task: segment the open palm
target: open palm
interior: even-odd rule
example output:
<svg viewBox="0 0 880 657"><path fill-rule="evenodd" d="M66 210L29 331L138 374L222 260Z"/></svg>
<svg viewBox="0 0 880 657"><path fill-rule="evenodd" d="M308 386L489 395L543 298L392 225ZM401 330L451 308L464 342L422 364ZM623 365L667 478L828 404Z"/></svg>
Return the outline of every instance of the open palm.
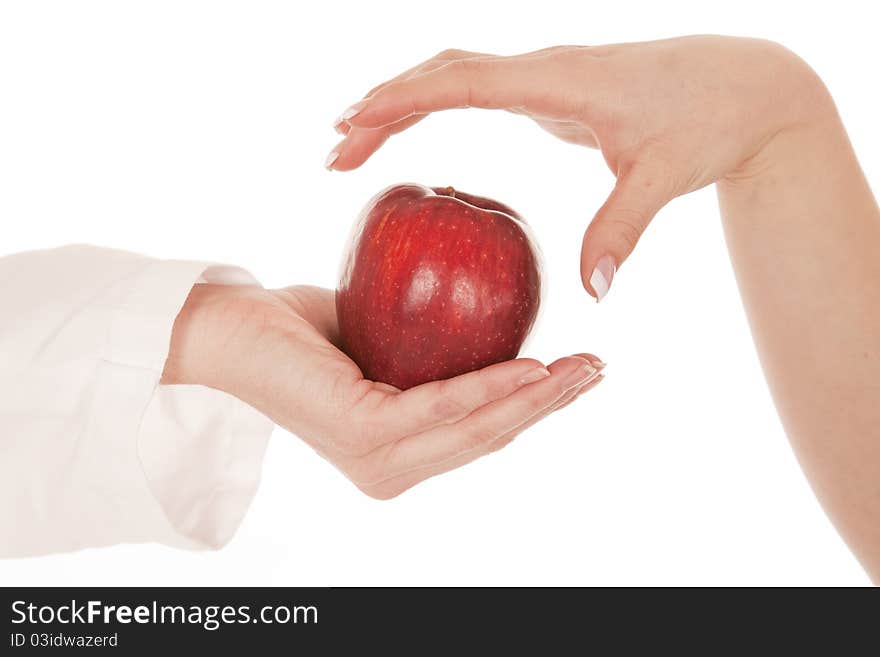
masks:
<svg viewBox="0 0 880 657"><path fill-rule="evenodd" d="M368 495L383 499L393 497L425 479L460 466L509 444L518 434L548 414L566 405L601 380L602 363L594 355L582 354L559 359L546 368L534 359L514 359L447 380L423 384L403 392L389 385L365 379L357 365L339 349L334 292L317 287L297 286L276 290L197 285L187 303L200 306L200 334L219 334L214 350L223 353L203 356L204 360L245 364L214 373L207 383L239 397L309 443Z"/></svg>

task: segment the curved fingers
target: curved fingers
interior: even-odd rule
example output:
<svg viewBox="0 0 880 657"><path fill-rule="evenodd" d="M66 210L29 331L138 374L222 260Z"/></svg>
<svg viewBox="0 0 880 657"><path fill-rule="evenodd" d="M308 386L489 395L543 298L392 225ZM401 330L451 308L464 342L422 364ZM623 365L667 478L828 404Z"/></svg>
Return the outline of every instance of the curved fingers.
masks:
<svg viewBox="0 0 880 657"><path fill-rule="evenodd" d="M356 168L365 162L373 153L379 149L390 136L397 134L411 127L427 116L423 114L406 117L393 123L376 128L363 128L354 126L349 122L352 117L352 112L363 104L363 100L344 112L335 120L334 129L345 137L331 152L327 160L326 167L333 170L346 171ZM491 56L480 53L457 50L445 50L434 57L371 89L365 97L370 98L391 85L434 70L452 61L465 59Z"/></svg>
<svg viewBox="0 0 880 657"><path fill-rule="evenodd" d="M491 453L498 451L509 444L524 431L549 415L569 405L604 380L604 375L600 374L591 381L569 391L555 404L534 416L514 430L481 448L473 450L441 463L426 467L415 469L374 484L359 487L364 493L377 499L386 500L397 496L425 480L463 466Z"/></svg>
<svg viewBox="0 0 880 657"><path fill-rule="evenodd" d="M354 430L356 445L343 446L342 452L348 455L361 457L400 440L443 426L454 424L481 407L506 397L519 389L551 376L551 372L537 360L521 358L503 362L449 379L426 383L403 392L397 391L392 392L376 387L362 397L350 413L347 423Z"/></svg>
<svg viewBox="0 0 880 657"><path fill-rule="evenodd" d="M353 471L348 472L351 479L360 486L372 485L408 471L433 465L438 465L485 446L515 429L559 401L572 389L577 388L598 376L598 371L585 357L573 356L558 360L549 367L551 376L520 388L508 395L481 406L457 422L406 437L377 449L351 465Z"/></svg>

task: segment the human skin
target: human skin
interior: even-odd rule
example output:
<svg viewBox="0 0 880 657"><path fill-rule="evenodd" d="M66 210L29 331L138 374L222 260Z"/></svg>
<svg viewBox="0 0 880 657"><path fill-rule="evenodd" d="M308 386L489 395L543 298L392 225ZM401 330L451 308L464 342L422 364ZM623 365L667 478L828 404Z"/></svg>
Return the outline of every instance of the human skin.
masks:
<svg viewBox="0 0 880 657"><path fill-rule="evenodd" d="M346 137L328 156L327 167L340 170L356 169L390 137L435 111L464 107L503 109L528 116L558 138L600 150L618 182L584 234L580 272L585 289L600 301L657 210L676 197L715 182L727 244L757 349L772 395L794 451L827 513L875 583L880 583L880 280L880 211L857 161L829 92L808 65L782 46L767 41L713 36L701 36L652 42L593 47L561 47L510 57L448 50L377 87L341 115L334 126Z"/></svg>
<svg viewBox="0 0 880 657"><path fill-rule="evenodd" d="M402 392L388 385L366 380L357 366L337 347L339 335L333 290L301 286L271 291L255 286L230 286L199 284L193 288L175 322L162 384L195 384L213 387L238 397L308 443L368 495L378 499L390 499L426 479L461 466L507 445L520 433L549 414L569 404L601 381L604 364L593 354L579 354L559 359L545 368L539 361L525 358L511 360L447 380L422 384Z"/></svg>

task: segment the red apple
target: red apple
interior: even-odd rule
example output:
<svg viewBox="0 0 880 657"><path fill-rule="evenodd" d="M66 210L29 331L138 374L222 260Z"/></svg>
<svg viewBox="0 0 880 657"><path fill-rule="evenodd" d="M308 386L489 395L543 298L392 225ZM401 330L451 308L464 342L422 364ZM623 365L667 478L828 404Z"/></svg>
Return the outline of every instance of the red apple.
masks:
<svg viewBox="0 0 880 657"><path fill-rule="evenodd" d="M428 381L445 379L516 357L535 320L540 302L540 268L538 252L523 218L504 204L447 188L431 188L414 184L392 186L374 197L360 215L346 253L336 301L342 348L359 366L366 378L406 389Z"/></svg>

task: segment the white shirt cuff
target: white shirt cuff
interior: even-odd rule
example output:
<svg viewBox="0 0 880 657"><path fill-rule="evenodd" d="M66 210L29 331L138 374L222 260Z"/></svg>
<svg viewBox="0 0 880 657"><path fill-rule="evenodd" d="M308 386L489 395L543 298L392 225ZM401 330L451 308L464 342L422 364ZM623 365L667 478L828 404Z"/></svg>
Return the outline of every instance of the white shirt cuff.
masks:
<svg viewBox="0 0 880 657"><path fill-rule="evenodd" d="M194 284L259 285L251 275L239 268L195 262L165 260L150 263L128 287L110 327L105 360L118 365L146 370L152 387L136 433L137 454L148 487L167 520L171 531L162 542L189 548L219 548L228 542L241 522L258 487L263 456L274 425L270 420L235 397L211 388L189 385L158 385L168 354L173 323Z"/></svg>
<svg viewBox="0 0 880 657"><path fill-rule="evenodd" d="M6 366L0 372L0 556L27 556L121 543L156 542L187 548L218 548L229 540L240 523L257 488L262 460L273 425L267 418L231 395L201 386L163 386L159 382L168 353L173 324L193 285L199 281L221 284L257 284L250 275L239 269L195 262L159 261L120 251L79 245L0 258L0 304L11 321L0 324L0 358Z"/></svg>

